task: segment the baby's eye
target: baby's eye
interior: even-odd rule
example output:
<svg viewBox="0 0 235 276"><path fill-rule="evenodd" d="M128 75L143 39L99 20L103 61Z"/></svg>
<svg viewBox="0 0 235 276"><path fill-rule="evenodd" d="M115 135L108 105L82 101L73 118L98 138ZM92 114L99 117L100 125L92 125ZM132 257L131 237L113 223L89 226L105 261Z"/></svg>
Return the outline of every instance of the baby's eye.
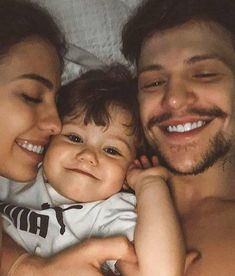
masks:
<svg viewBox="0 0 235 276"><path fill-rule="evenodd" d="M76 134L67 134L69 135L65 135L69 140L75 143L82 143L83 142L81 137Z"/></svg>
<svg viewBox="0 0 235 276"><path fill-rule="evenodd" d="M117 155L121 156L121 154L118 149L113 148L109 147L107 148L105 148L104 151L109 154L111 155L115 155L113 156Z"/></svg>

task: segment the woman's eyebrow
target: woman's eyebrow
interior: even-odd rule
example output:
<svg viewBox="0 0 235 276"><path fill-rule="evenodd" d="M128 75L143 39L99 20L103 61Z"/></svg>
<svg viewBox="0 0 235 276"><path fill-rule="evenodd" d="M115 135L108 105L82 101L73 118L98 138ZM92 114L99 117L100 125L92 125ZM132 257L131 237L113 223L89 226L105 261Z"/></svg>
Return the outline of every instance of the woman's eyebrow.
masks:
<svg viewBox="0 0 235 276"><path fill-rule="evenodd" d="M24 74L17 77L17 79L28 79L35 80L39 82L44 85L44 86L50 90L52 90L54 87L53 83L48 79L40 75L34 73L30 73L28 74Z"/></svg>

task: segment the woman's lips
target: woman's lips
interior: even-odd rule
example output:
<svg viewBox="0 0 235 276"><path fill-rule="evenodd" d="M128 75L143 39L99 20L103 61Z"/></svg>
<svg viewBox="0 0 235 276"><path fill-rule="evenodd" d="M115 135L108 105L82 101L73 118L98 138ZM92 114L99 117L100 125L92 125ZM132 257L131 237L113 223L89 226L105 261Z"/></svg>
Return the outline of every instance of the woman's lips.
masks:
<svg viewBox="0 0 235 276"><path fill-rule="evenodd" d="M45 147L45 143L38 143L27 140L21 139L16 139L16 141L17 145L21 147L23 149L27 151L32 152L37 154L42 155Z"/></svg>

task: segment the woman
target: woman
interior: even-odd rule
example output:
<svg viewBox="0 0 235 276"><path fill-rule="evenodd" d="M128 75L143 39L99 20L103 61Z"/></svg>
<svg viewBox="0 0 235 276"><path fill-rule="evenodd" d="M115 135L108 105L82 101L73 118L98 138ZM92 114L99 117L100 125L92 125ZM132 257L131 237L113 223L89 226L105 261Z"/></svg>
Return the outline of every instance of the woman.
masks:
<svg viewBox="0 0 235 276"><path fill-rule="evenodd" d="M35 177L38 165L42 158L43 151L51 136L60 132L61 124L56 109L55 103L56 93L60 85L60 77L63 66L63 58L65 51L65 40L51 16L44 10L36 5L24 0L0 0L0 122L0 131L1 135L0 144L0 169L1 181L6 181L5 177L21 182L30 181ZM125 239L120 237L104 240L91 240L83 244L69 249L49 259L45 259L27 254L5 235L3 235L1 275L77 275L96 276L100 275L100 265L106 259L119 259L125 256L132 258L132 248Z"/></svg>

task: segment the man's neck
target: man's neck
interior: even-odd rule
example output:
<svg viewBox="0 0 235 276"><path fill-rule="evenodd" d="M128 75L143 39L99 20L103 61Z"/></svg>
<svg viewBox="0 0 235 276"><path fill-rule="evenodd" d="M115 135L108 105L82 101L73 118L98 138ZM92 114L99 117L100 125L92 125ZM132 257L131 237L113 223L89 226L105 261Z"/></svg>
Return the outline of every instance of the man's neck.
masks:
<svg viewBox="0 0 235 276"><path fill-rule="evenodd" d="M183 216L188 214L204 201L210 198L225 200L235 200L235 164L229 163L224 164L221 162L217 162L214 166L210 168L203 173L197 175L189 176L172 176L170 183L170 187L176 206L178 210L179 214Z"/></svg>

